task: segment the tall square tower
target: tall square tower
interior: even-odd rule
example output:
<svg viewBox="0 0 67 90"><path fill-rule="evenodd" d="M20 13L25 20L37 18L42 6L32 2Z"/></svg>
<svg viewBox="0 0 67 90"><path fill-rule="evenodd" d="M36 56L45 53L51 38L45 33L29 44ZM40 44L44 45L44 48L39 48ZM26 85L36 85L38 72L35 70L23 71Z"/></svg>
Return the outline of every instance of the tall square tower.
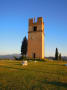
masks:
<svg viewBox="0 0 67 90"><path fill-rule="evenodd" d="M31 58L38 58L43 59L44 57L44 24L43 19L44 18L41 17L37 18L37 22L35 22L35 17L33 21L33 17L32 19L29 19L29 23L28 32L28 57Z"/></svg>

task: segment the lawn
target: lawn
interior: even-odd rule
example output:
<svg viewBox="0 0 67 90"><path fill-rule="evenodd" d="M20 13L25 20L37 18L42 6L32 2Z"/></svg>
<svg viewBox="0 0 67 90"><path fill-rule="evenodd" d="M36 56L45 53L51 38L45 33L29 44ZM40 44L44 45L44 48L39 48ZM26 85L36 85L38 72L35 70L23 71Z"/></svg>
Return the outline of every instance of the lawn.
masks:
<svg viewBox="0 0 67 90"><path fill-rule="evenodd" d="M39 61L35 63L34 61L29 61L27 66L22 66L22 61L8 60L0 60L0 90L67 90L67 66L63 65L66 63L67 63L67 62L59 61L43 61L45 62Z"/></svg>

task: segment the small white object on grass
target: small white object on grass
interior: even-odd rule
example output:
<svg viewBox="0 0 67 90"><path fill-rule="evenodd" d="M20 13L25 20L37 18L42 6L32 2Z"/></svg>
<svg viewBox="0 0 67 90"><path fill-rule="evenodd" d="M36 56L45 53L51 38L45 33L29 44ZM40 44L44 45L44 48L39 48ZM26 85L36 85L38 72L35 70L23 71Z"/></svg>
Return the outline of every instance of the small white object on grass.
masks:
<svg viewBox="0 0 67 90"><path fill-rule="evenodd" d="M28 61L23 61L22 64L23 65L25 66L28 65Z"/></svg>
<svg viewBox="0 0 67 90"><path fill-rule="evenodd" d="M38 61L33 61L36 63Z"/></svg>

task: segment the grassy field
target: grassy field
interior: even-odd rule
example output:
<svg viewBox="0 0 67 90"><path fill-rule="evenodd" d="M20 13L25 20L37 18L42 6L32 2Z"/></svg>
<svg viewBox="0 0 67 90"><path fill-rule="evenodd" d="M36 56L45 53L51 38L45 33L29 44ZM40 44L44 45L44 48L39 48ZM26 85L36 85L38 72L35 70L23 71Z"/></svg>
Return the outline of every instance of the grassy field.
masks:
<svg viewBox="0 0 67 90"><path fill-rule="evenodd" d="M29 61L27 66L22 66L21 62L23 61L4 60L0 60L0 90L67 90L67 66L64 66L65 62L66 64L67 62L57 61L53 61L37 62L36 63L33 61Z"/></svg>

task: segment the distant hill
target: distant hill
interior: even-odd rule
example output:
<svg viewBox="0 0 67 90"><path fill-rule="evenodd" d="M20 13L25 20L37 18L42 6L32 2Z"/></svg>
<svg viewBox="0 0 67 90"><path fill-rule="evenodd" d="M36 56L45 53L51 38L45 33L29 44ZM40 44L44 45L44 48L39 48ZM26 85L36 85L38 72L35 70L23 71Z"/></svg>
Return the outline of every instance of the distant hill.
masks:
<svg viewBox="0 0 67 90"><path fill-rule="evenodd" d="M21 55L22 54L12 54L10 55L0 55L0 59L14 59L14 57L15 55L18 59Z"/></svg>
<svg viewBox="0 0 67 90"><path fill-rule="evenodd" d="M63 56L62 58L63 60L67 60L67 56Z"/></svg>
<svg viewBox="0 0 67 90"><path fill-rule="evenodd" d="M62 56L62 60L67 60L67 56ZM45 58L52 59L54 60L54 57L47 57Z"/></svg>

